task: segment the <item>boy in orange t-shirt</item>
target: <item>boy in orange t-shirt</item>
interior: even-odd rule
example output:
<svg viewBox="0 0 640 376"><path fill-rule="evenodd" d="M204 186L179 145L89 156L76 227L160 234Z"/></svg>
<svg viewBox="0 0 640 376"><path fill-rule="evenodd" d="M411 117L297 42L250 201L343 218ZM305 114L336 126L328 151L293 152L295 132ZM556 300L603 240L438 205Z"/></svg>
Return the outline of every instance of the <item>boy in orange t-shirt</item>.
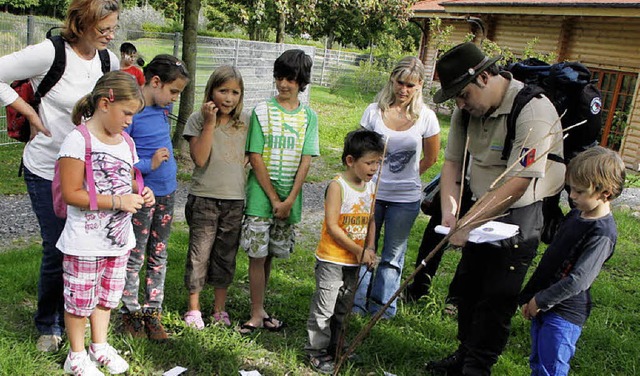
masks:
<svg viewBox="0 0 640 376"><path fill-rule="evenodd" d="M375 183L371 181L378 171L383 155L384 146L381 136L375 132L367 130L358 130L349 133L345 139L342 160L347 169L328 184L325 195L325 213L320 240L316 252L317 263L315 268L316 288L310 307L310 314L307 322L308 342L305 347L311 366L318 371L324 373L333 373L338 338L349 303L353 296L358 276L358 271L361 264L373 267L376 261L374 242L375 223L372 219L372 204L374 200Z"/></svg>

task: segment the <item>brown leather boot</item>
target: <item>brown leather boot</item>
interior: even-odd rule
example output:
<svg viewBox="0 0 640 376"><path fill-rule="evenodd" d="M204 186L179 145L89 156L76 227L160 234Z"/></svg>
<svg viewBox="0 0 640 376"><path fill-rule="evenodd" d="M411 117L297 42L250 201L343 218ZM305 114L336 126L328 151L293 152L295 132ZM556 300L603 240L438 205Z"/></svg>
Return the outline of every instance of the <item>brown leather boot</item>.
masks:
<svg viewBox="0 0 640 376"><path fill-rule="evenodd" d="M141 311L137 311L132 313L123 313L121 317L122 319L122 332L130 334L133 338L146 338L147 336L144 330L144 326L143 315Z"/></svg>
<svg viewBox="0 0 640 376"><path fill-rule="evenodd" d="M161 322L161 313L158 309L153 311L148 311L144 313L144 328L149 339L153 340L162 341L168 339L168 335L163 326Z"/></svg>

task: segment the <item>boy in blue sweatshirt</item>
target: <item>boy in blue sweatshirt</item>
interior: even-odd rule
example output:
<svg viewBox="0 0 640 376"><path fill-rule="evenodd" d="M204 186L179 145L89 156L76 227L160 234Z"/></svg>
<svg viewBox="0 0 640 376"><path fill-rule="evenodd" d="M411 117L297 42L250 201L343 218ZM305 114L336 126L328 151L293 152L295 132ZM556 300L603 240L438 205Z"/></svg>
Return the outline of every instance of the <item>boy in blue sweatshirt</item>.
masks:
<svg viewBox="0 0 640 376"><path fill-rule="evenodd" d="M568 166L567 183L570 188L570 196L576 207L568 213L553 241L543 256L537 268L521 293L519 300L523 316L532 321L530 367L533 375L568 375L569 363L575 352L575 346L592 307L590 288L605 262L612 256L617 238L616 224L611 211L610 202L622 193L625 180L625 165L617 153L599 146L587 150L572 159Z"/></svg>

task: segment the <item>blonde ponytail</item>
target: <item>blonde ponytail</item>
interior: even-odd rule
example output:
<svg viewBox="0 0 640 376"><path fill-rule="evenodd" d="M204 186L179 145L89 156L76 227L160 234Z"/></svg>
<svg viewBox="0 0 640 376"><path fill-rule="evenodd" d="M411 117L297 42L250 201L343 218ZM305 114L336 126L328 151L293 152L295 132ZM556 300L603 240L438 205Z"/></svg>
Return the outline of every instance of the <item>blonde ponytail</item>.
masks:
<svg viewBox="0 0 640 376"><path fill-rule="evenodd" d="M89 93L81 98L75 105L71 114L73 125L80 125L83 119L87 119L93 116L95 110L95 106L92 99L92 93Z"/></svg>

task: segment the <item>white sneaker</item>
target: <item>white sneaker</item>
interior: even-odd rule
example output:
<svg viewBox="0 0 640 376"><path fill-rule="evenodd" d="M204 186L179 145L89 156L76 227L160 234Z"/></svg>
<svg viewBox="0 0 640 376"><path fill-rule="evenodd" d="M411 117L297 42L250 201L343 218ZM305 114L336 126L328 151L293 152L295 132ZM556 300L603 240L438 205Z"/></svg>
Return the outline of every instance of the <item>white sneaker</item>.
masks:
<svg viewBox="0 0 640 376"><path fill-rule="evenodd" d="M98 366L103 366L107 368L111 374L119 374L123 373L127 371L129 367L128 363L118 354L118 351L108 344L104 348L96 352L93 351L93 346L89 346L89 356L94 363Z"/></svg>
<svg viewBox="0 0 640 376"><path fill-rule="evenodd" d="M71 352L67 357L64 364L64 369L65 373L71 374L75 376L105 376L96 366L91 360L89 356L86 351L81 355L77 356L73 359L70 358Z"/></svg>

